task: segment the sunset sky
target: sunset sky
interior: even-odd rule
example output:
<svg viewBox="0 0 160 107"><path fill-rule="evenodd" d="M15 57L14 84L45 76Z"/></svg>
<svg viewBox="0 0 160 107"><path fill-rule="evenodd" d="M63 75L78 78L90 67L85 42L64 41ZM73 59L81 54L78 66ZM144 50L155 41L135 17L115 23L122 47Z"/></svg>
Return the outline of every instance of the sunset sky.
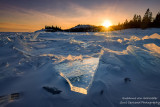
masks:
<svg viewBox="0 0 160 107"><path fill-rule="evenodd" d="M63 29L70 28L78 24L83 24L102 25L102 24L105 20L109 20L114 24L118 24L118 22L122 22L126 19L130 19L132 18L134 14L139 14L143 17L144 14L148 7L153 12L153 16L155 16L160 10L160 0L0 0L0 32L29 32L41 29L42 28L46 25L54 25L61 26Z"/></svg>

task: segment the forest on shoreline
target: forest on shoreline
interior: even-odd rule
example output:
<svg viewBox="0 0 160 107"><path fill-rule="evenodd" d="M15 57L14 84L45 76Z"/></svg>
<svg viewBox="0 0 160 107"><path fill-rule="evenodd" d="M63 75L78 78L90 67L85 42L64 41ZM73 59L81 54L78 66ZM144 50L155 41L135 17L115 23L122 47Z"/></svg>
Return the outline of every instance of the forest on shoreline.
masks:
<svg viewBox="0 0 160 107"><path fill-rule="evenodd" d="M110 26L109 28L105 28L104 26L86 25L84 25L80 24L72 28L63 30L63 29L60 28L62 27L55 26L51 25L53 26L45 26L44 30L48 32L64 31L67 32L101 32L108 31L121 30L125 29L138 28L144 29L151 28L160 28L160 12L158 12L156 16L155 15L155 19L152 14L152 13L149 8L148 8L145 13L143 17L140 16L142 15L138 15L136 14L132 17L134 18L128 21L126 18L125 22L121 23L120 23L117 25Z"/></svg>

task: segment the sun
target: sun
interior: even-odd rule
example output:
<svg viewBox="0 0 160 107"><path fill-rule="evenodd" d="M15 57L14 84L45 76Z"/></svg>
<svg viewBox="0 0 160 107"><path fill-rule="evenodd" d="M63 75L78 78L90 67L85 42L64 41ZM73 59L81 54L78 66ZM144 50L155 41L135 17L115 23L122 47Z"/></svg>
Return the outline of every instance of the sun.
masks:
<svg viewBox="0 0 160 107"><path fill-rule="evenodd" d="M107 28L111 26L113 24L108 20L106 21L104 21L102 25Z"/></svg>

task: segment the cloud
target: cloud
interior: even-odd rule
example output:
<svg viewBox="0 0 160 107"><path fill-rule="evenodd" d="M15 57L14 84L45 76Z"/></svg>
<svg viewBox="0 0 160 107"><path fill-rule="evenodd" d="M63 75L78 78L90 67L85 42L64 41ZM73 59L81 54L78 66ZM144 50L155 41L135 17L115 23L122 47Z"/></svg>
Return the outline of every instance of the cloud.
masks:
<svg viewBox="0 0 160 107"><path fill-rule="evenodd" d="M154 10L158 9L160 1L156 0L150 1L143 0L139 1L137 0L133 1L129 0L0 0L0 22L7 23L15 23L20 25L24 25L27 27L28 25L32 26L29 28L35 28L39 29L46 25L57 25L62 27L63 28L69 28L78 24L89 24L100 25L105 20L111 20L113 24L117 24L118 22L122 22L126 19L131 19L135 13L143 15L144 13L148 7L150 7L154 8ZM141 13L137 13L141 8ZM16 26L19 27L21 26Z"/></svg>

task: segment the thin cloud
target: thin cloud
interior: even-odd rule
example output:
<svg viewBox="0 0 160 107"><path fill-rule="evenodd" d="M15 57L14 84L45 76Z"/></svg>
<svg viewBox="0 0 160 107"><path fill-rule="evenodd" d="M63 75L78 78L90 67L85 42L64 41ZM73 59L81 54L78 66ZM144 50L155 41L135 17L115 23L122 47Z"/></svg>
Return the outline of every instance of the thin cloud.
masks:
<svg viewBox="0 0 160 107"><path fill-rule="evenodd" d="M160 0L151 0L153 1L145 0L133 0L135 1L129 0L44 0L0 0L0 23L8 23L13 24L11 23L19 24L19 26L15 24L15 27L20 28L20 24L21 25L27 26L25 27L32 26L29 28L35 28L40 29L46 25L55 25L60 26L65 29L68 28L72 27L78 24L88 24L101 25L101 22L102 24L104 20L111 20L112 24L117 24L118 22L122 22L126 19L131 19L135 13L143 15L147 8L150 8L152 12L153 10L153 15L157 14L159 8ZM1 26L2 27L5 25Z"/></svg>

